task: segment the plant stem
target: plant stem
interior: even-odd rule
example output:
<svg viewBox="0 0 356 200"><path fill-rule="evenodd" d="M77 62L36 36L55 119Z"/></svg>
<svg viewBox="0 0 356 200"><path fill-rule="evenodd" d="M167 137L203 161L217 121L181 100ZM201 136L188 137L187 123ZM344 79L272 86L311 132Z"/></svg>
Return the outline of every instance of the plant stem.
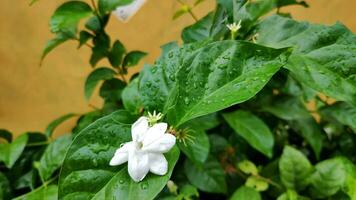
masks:
<svg viewBox="0 0 356 200"><path fill-rule="evenodd" d="M38 142L30 143L25 146L29 147L36 146L41 146L49 144L49 142L47 141L43 141L45 142Z"/></svg>
<svg viewBox="0 0 356 200"><path fill-rule="evenodd" d="M181 0L176 0L183 6L188 6L188 12L192 17L195 21L198 21L198 19L194 13L193 12L191 7L186 4Z"/></svg>
<svg viewBox="0 0 356 200"><path fill-rule="evenodd" d="M127 81L125 77L122 73L119 72L121 78L126 84L127 82Z"/></svg>
<svg viewBox="0 0 356 200"><path fill-rule="evenodd" d="M258 175L252 175L256 177L257 177L257 178L265 181L272 185L276 186L277 188L282 189L282 186L275 182L270 179L263 177L257 174Z"/></svg>
<svg viewBox="0 0 356 200"><path fill-rule="evenodd" d="M91 3L96 13L98 14L98 10L94 1L95 0L91 0Z"/></svg>

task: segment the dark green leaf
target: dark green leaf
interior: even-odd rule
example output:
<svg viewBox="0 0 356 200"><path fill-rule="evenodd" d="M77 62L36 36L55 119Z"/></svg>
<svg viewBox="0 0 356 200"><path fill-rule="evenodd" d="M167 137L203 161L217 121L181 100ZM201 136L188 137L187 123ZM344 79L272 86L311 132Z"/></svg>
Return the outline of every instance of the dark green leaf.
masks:
<svg viewBox="0 0 356 200"><path fill-rule="evenodd" d="M195 127L200 129L201 130L209 130L213 128L214 128L220 124L220 120L218 119L218 115L217 113L213 113L211 114L205 115L191 120L185 123L183 126L192 127L190 128L195 128Z"/></svg>
<svg viewBox="0 0 356 200"><path fill-rule="evenodd" d="M86 128L75 138L68 151L65 158L62 169L59 182L59 199L103 199L114 199L137 200L153 199L163 188L171 175L173 168L179 157L179 150L175 147L168 153L165 156L169 164L169 172L163 176L158 176L150 174L140 183L136 183L129 177L126 165L122 165L117 167L113 167L109 166L109 162L114 154L115 150L123 143L130 141L131 137L130 130L131 124L135 119L126 111L121 110L104 117L98 120Z"/></svg>
<svg viewBox="0 0 356 200"><path fill-rule="evenodd" d="M221 110L231 106L245 101L256 95L265 85L274 74L278 71L285 61L285 53L286 49L272 49L241 41L223 41L212 43L196 50L192 50L178 54L178 64L180 67L176 74L175 86L170 93L169 98L165 106L168 121L174 126L178 126L191 119ZM162 107L156 102L157 94L151 97L150 102L156 104L158 108Z"/></svg>
<svg viewBox="0 0 356 200"><path fill-rule="evenodd" d="M34 190L36 186L35 187L37 175L36 170L32 169L25 174L24 174L19 178L15 181L14 180L13 185L14 189L18 190L23 189L29 189Z"/></svg>
<svg viewBox="0 0 356 200"><path fill-rule="evenodd" d="M86 100L89 100L91 96L94 91L95 87L97 86L100 81L105 80L109 80L113 78L114 78L117 73L112 69L104 67L101 67L91 72L87 78L85 84L85 88L84 93L85 91L85 96Z"/></svg>
<svg viewBox="0 0 356 200"><path fill-rule="evenodd" d="M211 158L209 158L204 165L200 166L199 164L199 166L189 161L189 159L186 159L184 166L185 172L189 181L195 186L201 190L206 192L217 193L225 193L227 189L224 172L219 162Z"/></svg>
<svg viewBox="0 0 356 200"><path fill-rule="evenodd" d="M97 35L93 38L93 42L94 46L92 49L92 54L90 58L90 63L92 67L95 67L98 62L104 58L108 56L110 48L110 37L104 32L100 32L96 34Z"/></svg>
<svg viewBox="0 0 356 200"><path fill-rule="evenodd" d="M198 164L203 164L206 160L208 158L210 146L209 139L207 135L204 131L198 129L198 127L191 127L190 131L187 134L189 135L189 139L182 140L178 142L178 146L183 153L190 159Z"/></svg>
<svg viewBox="0 0 356 200"><path fill-rule="evenodd" d="M58 193L58 189L57 185L50 185L48 186L42 186L32 191L31 192L21 196L14 199L12 200L57 200Z"/></svg>
<svg viewBox="0 0 356 200"><path fill-rule="evenodd" d="M240 188L235 191L230 199L231 200L262 200L260 193L258 192L254 189L249 187L243 186L240 187Z"/></svg>
<svg viewBox="0 0 356 200"><path fill-rule="evenodd" d="M307 158L301 152L294 148L289 146L285 146L287 147L284 147L283 153L279 162L279 168L281 180L284 185L287 189L302 190L307 186L307 181L313 170L313 168L311 164Z"/></svg>
<svg viewBox="0 0 356 200"><path fill-rule="evenodd" d="M6 144L0 144L0 161L4 162L7 168L12 168L12 167L17 160L21 155L27 143L28 139L28 135L26 134L22 134L22 135L16 138L12 143Z"/></svg>
<svg viewBox="0 0 356 200"><path fill-rule="evenodd" d="M100 17L99 17L95 15L96 16L94 16L90 18L89 19L85 24L85 27L90 30L94 32L94 33L98 32L104 28L103 26L102 28L101 21Z"/></svg>
<svg viewBox="0 0 356 200"><path fill-rule="evenodd" d="M112 48L109 54L109 58L108 56L110 62L113 67L117 67L121 65L123 56L126 52L126 50L123 44L118 40L117 39L114 43Z"/></svg>
<svg viewBox="0 0 356 200"><path fill-rule="evenodd" d="M98 4L100 12L103 14L109 13L110 12L114 10L118 7L124 5L129 4L134 0L98 0Z"/></svg>
<svg viewBox="0 0 356 200"><path fill-rule="evenodd" d="M42 181L44 181L48 180L57 169L61 166L66 152L68 148L72 141L72 139L71 135L66 135L57 139L53 142L48 145L46 149L39 162L38 171Z"/></svg>
<svg viewBox="0 0 356 200"><path fill-rule="evenodd" d="M47 127L45 131L45 135L48 137L51 137L55 129L61 124L65 121L75 116L77 116L77 115L73 113L69 113L69 114L64 115L56 119L50 123Z"/></svg>
<svg viewBox="0 0 356 200"><path fill-rule="evenodd" d="M10 143L12 140L12 133L4 129L0 129L0 138L4 139L5 140Z"/></svg>
<svg viewBox="0 0 356 200"><path fill-rule="evenodd" d="M125 57L123 61L123 66L125 67L129 67L137 65L141 59L147 55L147 53L139 51L132 51L128 53Z"/></svg>
<svg viewBox="0 0 356 200"><path fill-rule="evenodd" d="M122 92L126 85L126 83L118 79L109 79L111 80L106 80L101 87L99 93L101 97L107 101L112 101L114 102L120 100Z"/></svg>
<svg viewBox="0 0 356 200"><path fill-rule="evenodd" d="M48 41L42 53L41 59L41 63L42 61L48 54L49 53L55 48L66 41L70 39L69 37L64 34L60 33L58 33L55 38Z"/></svg>
<svg viewBox="0 0 356 200"><path fill-rule="evenodd" d="M90 39L94 37L92 34L86 31L80 31L79 38L79 44L78 48L79 48L83 45L87 43Z"/></svg>
<svg viewBox="0 0 356 200"><path fill-rule="evenodd" d="M270 158L272 157L273 153L274 138L272 133L266 124L260 119L258 117L247 111L239 110L231 113L227 113L223 115L225 119L231 127L235 130L236 134L241 136L254 148Z"/></svg>
<svg viewBox="0 0 356 200"><path fill-rule="evenodd" d="M293 54L289 59L288 63L285 67L292 72L292 76L301 82L314 89L338 100L346 101L356 106L356 82L355 75L356 53L355 47L356 41L356 36L344 26L338 23L332 26L327 26L315 24L311 24L304 22L298 22L291 19L278 16L271 16L260 23L257 30L258 34L258 43L276 48L287 47L294 47Z"/></svg>
<svg viewBox="0 0 356 200"><path fill-rule="evenodd" d="M328 119L329 118L336 120L344 125L348 126L354 130L356 133L356 108L344 102L337 102L329 106L326 106L320 109L320 112L323 117L324 118Z"/></svg>
<svg viewBox="0 0 356 200"><path fill-rule="evenodd" d="M63 4L59 7L56 10L52 16L50 22L50 27L52 32L55 33L62 33L71 37L76 37L77 29L78 24L80 20L89 16L92 14L92 10L90 6L86 3L81 1L70 1Z"/></svg>
<svg viewBox="0 0 356 200"><path fill-rule="evenodd" d="M0 173L0 199L5 200L10 200L11 198L11 188L10 183L6 176L1 172Z"/></svg>
<svg viewBox="0 0 356 200"><path fill-rule="evenodd" d="M77 122L76 126L73 129L73 134L77 134L78 133L89 125L96 120L103 116L103 115L100 111L96 110L85 114L78 119Z"/></svg>
<svg viewBox="0 0 356 200"><path fill-rule="evenodd" d="M138 89L139 80L140 79L136 78L130 82L124 89L122 92L122 101L125 108L127 110L134 114L139 114L140 111L143 107Z"/></svg>
<svg viewBox="0 0 356 200"><path fill-rule="evenodd" d="M179 191L179 196L182 197L187 200L192 199L194 197L199 197L199 193L196 187L193 186L189 184L186 184L180 188Z"/></svg>

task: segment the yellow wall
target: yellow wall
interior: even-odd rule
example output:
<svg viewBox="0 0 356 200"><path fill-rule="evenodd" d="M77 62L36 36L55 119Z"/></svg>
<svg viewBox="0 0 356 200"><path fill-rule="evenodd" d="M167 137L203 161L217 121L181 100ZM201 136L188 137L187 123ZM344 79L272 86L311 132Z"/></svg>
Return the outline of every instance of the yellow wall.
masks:
<svg viewBox="0 0 356 200"><path fill-rule="evenodd" d="M85 48L76 51L76 43L68 43L63 45L48 56L40 69L38 65L42 49L46 41L52 37L48 29L48 21L52 13L62 0L41 0L31 7L27 6L30 0L24 0L17 2L10 0L1 0L0 13L0 128L6 128L17 134L27 131L43 131L48 123L55 118L69 112L82 113L91 109L83 97L83 84L86 76L92 69L88 64L89 50ZM126 24L112 18L107 30L113 38L119 38L130 50L137 49L151 53L143 62L152 63L159 54L159 46L173 40L179 40L181 28L194 22L189 16L185 16L175 21L171 20L173 13L180 6L173 0L148 0L141 10ZM356 0L309 0L310 9L295 7L288 8L295 18L320 23L332 24L338 20L342 22L355 32L356 28ZM214 0L206 0L206 2L200 5L195 11L200 18L214 7ZM56 131L56 135L69 131L75 120L73 120L66 123ZM99 106L101 102L98 98L94 98L88 103Z"/></svg>

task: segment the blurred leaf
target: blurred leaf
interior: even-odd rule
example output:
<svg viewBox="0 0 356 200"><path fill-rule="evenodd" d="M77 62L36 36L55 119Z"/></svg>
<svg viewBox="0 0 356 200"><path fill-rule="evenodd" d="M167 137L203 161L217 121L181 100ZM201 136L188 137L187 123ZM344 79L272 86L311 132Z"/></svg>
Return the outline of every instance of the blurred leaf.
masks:
<svg viewBox="0 0 356 200"><path fill-rule="evenodd" d="M123 57L126 52L126 50L123 44L118 40L116 40L109 54L109 60L112 66L117 68L118 67L121 65Z"/></svg>
<svg viewBox="0 0 356 200"><path fill-rule="evenodd" d="M78 48L79 48L85 44L92 38L94 37L92 34L86 31L80 31L79 38L79 44Z"/></svg>
<svg viewBox="0 0 356 200"><path fill-rule="evenodd" d="M10 200L12 195L11 192L11 188L10 183L6 176L1 172L0 173L0 199L3 200Z"/></svg>
<svg viewBox="0 0 356 200"><path fill-rule="evenodd" d="M47 146L47 147L39 162L39 164L37 168L42 181L45 181L49 179L52 175L62 164L67 150L72 141L72 139L71 135L65 135L63 136L58 138Z"/></svg>
<svg viewBox="0 0 356 200"><path fill-rule="evenodd" d="M121 100L121 95L123 90L126 86L126 83L118 79L113 78L115 79L106 80L100 88L100 89L99 93L101 97L107 101L116 101Z"/></svg>
<svg viewBox="0 0 356 200"><path fill-rule="evenodd" d="M182 186L179 190L179 196L186 200L194 199L192 198L194 197L199 197L199 193L196 187L193 186L189 184L186 184Z"/></svg>
<svg viewBox="0 0 356 200"><path fill-rule="evenodd" d="M147 55L147 53L140 51L132 51L128 53L125 57L123 61L123 62L122 66L127 67L129 67L137 65L141 59Z"/></svg>
<svg viewBox="0 0 356 200"><path fill-rule="evenodd" d="M334 104L322 107L319 111L323 118L328 119L333 119L343 124L344 125L348 126L353 129L356 134L356 107L354 107L344 102L336 102Z"/></svg>
<svg viewBox="0 0 356 200"><path fill-rule="evenodd" d="M105 14L110 12L116 9L117 7L122 6L128 4L129 4L134 1L132 0L98 0L98 4L99 10L102 14Z"/></svg>
<svg viewBox="0 0 356 200"><path fill-rule="evenodd" d="M262 200L262 198L259 192L258 192L254 189L250 187L242 186L236 190L231 197L230 200Z"/></svg>
<svg viewBox="0 0 356 200"><path fill-rule="evenodd" d="M308 159L304 156L304 154L297 150L289 146L285 146L283 152L283 153L280 159L279 164L280 177L282 182L287 189L291 189L299 191L304 189L307 185L307 180L311 174L313 170L313 168L311 164Z"/></svg>
<svg viewBox="0 0 356 200"><path fill-rule="evenodd" d="M184 165L185 173L190 183L205 192L216 193L226 193L227 187L224 172L219 162L211 158L209 158L204 165L200 166L198 166L190 161L189 159L186 159Z"/></svg>
<svg viewBox="0 0 356 200"><path fill-rule="evenodd" d="M95 67L98 62L104 58L108 56L110 48L110 37L104 32L100 32L96 34L97 35L93 38L93 42L94 46L92 49L92 53L90 59L90 63L92 67Z"/></svg>
<svg viewBox="0 0 356 200"><path fill-rule="evenodd" d="M286 192L279 196L277 200L309 200L311 199L298 195L298 193L296 191L292 190L287 190Z"/></svg>
<svg viewBox="0 0 356 200"><path fill-rule="evenodd" d="M58 189L57 185L52 185L46 186L44 185L28 193L13 199L14 200L58 200L57 195L58 197Z"/></svg>
<svg viewBox="0 0 356 200"><path fill-rule="evenodd" d="M258 175L258 170L255 164L252 162L248 160L244 160L240 162L237 165L240 170L244 173L247 174Z"/></svg>
<svg viewBox="0 0 356 200"><path fill-rule="evenodd" d="M37 174L35 170L33 169L29 169L31 170L24 174L19 178L15 181L13 181L13 185L14 189L18 190L23 189L29 189L34 190L34 189L36 186L36 180Z"/></svg>
<svg viewBox="0 0 356 200"><path fill-rule="evenodd" d="M12 167L20 156L25 148L26 145L28 140L28 136L27 134L23 134L18 137L11 143L5 144L0 144L0 161L4 162L7 168L12 168Z"/></svg>
<svg viewBox="0 0 356 200"><path fill-rule="evenodd" d="M85 22L85 27L90 30L94 32L94 33L101 32L99 31L104 29L103 28L101 24L100 18L99 17L95 15L88 19L86 23Z"/></svg>
<svg viewBox="0 0 356 200"><path fill-rule="evenodd" d="M62 33L58 33L55 38L48 41L42 53L41 59L41 63L45 57L55 48L66 41L70 39L72 39L71 38Z"/></svg>
<svg viewBox="0 0 356 200"><path fill-rule="evenodd" d="M250 176L246 181L245 186L252 188L253 188L257 191L262 192L267 190L269 186L268 182L265 181L265 180L255 176Z"/></svg>
<svg viewBox="0 0 356 200"><path fill-rule="evenodd" d="M179 8L180 9L176 11L173 16L173 20L175 20L180 17L189 12L189 8L190 10L189 6L185 5L183 5Z"/></svg>
<svg viewBox="0 0 356 200"><path fill-rule="evenodd" d="M51 137L55 129L61 124L65 121L75 116L77 116L77 114L71 113L64 115L56 119L50 123L47 127L45 131L45 135L48 137Z"/></svg>
<svg viewBox="0 0 356 200"><path fill-rule="evenodd" d="M12 133L4 129L0 129L0 138L2 138L8 142L9 144L12 140Z"/></svg>
<svg viewBox="0 0 356 200"><path fill-rule="evenodd" d="M235 131L235 133L243 137L251 146L265 155L270 158L272 157L273 153L274 138L272 133L267 125L260 119L258 117L247 111L240 110L230 113L222 114L228 123Z"/></svg>
<svg viewBox="0 0 356 200"><path fill-rule="evenodd" d="M134 114L139 114L140 110L144 107L143 106L138 89L139 80L140 79L136 78L133 80L123 89L122 94L122 98L123 104L126 110L127 110Z"/></svg>
<svg viewBox="0 0 356 200"><path fill-rule="evenodd" d="M77 123L75 127L74 127L72 131L74 135L78 134L78 133L89 125L93 122L101 117L102 117L102 113L98 110L97 110L85 114L80 117L77 121Z"/></svg>
<svg viewBox="0 0 356 200"><path fill-rule="evenodd" d="M86 3L81 1L70 1L64 3L56 9L56 10L52 16L50 22L50 28L53 33L61 33L66 35L69 37L75 38L76 37L77 29L78 24L80 20L87 17L91 15L93 11L92 10L90 6Z"/></svg>
<svg viewBox="0 0 356 200"><path fill-rule="evenodd" d="M87 78L85 84L85 97L87 101L89 100L93 93L95 88L101 80L109 80L113 78L114 78L117 73L112 69L104 67L100 67L102 68L98 68L91 72Z"/></svg>
<svg viewBox="0 0 356 200"><path fill-rule="evenodd" d="M190 130L187 134L189 135L189 140L188 137L182 140L178 140L177 144L181 151L191 160L197 164L204 164L209 155L209 151L210 147L209 139L206 133L203 131L197 128L193 127L192 126Z"/></svg>

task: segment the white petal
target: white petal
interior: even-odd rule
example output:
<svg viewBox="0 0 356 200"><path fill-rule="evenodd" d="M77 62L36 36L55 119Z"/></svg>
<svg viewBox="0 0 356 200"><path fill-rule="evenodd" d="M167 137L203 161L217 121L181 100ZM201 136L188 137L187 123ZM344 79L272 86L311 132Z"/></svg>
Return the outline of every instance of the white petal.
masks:
<svg viewBox="0 0 356 200"><path fill-rule="evenodd" d="M160 175L165 175L167 173L168 169L168 163L163 154L156 153L152 153L150 154L149 155L150 171L155 174Z"/></svg>
<svg viewBox="0 0 356 200"><path fill-rule="evenodd" d="M147 117L141 117L132 125L131 129L132 139L134 141L142 141L145 133L146 133L149 127L149 126L148 122Z"/></svg>
<svg viewBox="0 0 356 200"><path fill-rule="evenodd" d="M117 149L114 155L109 164L112 166L120 165L128 161L128 154L130 149L133 148L132 142L127 142L129 143L126 143L121 147Z"/></svg>
<svg viewBox="0 0 356 200"><path fill-rule="evenodd" d="M157 140L164 135L166 131L168 126L167 123L158 123L149 128L145 135L143 142L143 144L144 146L149 144L156 140Z"/></svg>
<svg viewBox="0 0 356 200"><path fill-rule="evenodd" d="M170 134L163 134L160 138L156 140L145 146L144 144L142 150L145 151L147 151L153 153L165 153L169 151L175 144L176 140L175 136L174 136Z"/></svg>
<svg viewBox="0 0 356 200"><path fill-rule="evenodd" d="M147 174L149 171L148 153L141 152L134 150L129 152L128 165L128 172L131 178L136 182L138 182L144 179L144 178Z"/></svg>

